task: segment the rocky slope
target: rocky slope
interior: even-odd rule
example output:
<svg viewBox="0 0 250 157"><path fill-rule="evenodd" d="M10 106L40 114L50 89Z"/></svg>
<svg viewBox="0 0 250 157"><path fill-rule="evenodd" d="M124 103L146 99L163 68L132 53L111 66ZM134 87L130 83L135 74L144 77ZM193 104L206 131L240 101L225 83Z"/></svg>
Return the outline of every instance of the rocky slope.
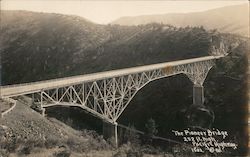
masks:
<svg viewBox="0 0 250 157"><path fill-rule="evenodd" d="M27 106L18 101L16 107L9 113L1 119L0 129L1 127L0 144L1 151L0 156L5 151L9 153L18 153L27 155L31 153L36 149L53 149L59 147L71 150L73 152L79 152L77 153L85 152L85 153L96 150L102 150L111 148L102 137L97 135L95 132L86 130L79 131L75 130L61 122L55 119L51 118L48 119L43 117L38 113Z"/></svg>
<svg viewBox="0 0 250 157"><path fill-rule="evenodd" d="M128 144L122 145L116 150L110 143L106 141L98 134L94 131L89 130L81 128L82 129L73 129L70 125L49 116L45 117L33 110L29 106L18 101L16 107L10 112L2 118L0 120L0 156L7 157L18 157L22 156L31 157L80 157L84 156L89 157L119 157L126 156L137 153L137 151L141 152L144 157L159 157L164 155L168 157L173 157L172 151L167 153L159 151L153 154L149 153L151 149L155 152L154 148L147 149L141 147L140 149L136 148L132 145ZM70 117L64 117L70 119L75 117L74 116Z"/></svg>

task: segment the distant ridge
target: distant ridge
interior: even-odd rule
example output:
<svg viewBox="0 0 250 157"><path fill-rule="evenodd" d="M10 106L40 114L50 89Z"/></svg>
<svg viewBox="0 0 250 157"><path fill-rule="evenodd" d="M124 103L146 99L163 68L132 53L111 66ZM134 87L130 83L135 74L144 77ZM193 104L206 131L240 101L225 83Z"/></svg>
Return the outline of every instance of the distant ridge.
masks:
<svg viewBox="0 0 250 157"><path fill-rule="evenodd" d="M227 33L231 33L249 37L249 4L243 4L241 5L237 5L224 7L210 10L202 12L184 13L173 13L157 15L146 15L131 17L122 17L110 23L112 24L127 25L129 26L134 25L141 25L151 23L157 23L170 24L178 27L195 26L203 26L207 29L218 29L218 31Z"/></svg>

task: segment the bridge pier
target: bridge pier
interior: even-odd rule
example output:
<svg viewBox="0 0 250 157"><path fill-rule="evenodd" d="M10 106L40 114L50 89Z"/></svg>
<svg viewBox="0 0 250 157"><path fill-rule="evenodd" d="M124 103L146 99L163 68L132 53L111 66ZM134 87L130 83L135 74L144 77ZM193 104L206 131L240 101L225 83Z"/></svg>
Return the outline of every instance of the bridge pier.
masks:
<svg viewBox="0 0 250 157"><path fill-rule="evenodd" d="M193 87L193 105L197 107L200 106L198 107L203 107L204 105L203 106L204 102L204 89L203 85L198 84L194 84Z"/></svg>
<svg viewBox="0 0 250 157"><path fill-rule="evenodd" d="M113 146L118 147L118 126L117 128L118 124L115 122L114 124L104 121L103 122L103 135L104 139L108 140L112 140L110 141L115 145Z"/></svg>
<svg viewBox="0 0 250 157"><path fill-rule="evenodd" d="M45 108L42 107L41 109L41 113L44 118L45 116Z"/></svg>
<svg viewBox="0 0 250 157"><path fill-rule="evenodd" d="M213 111L208 108L204 105L204 89L203 85L199 84L194 84L193 89L193 103L190 107L187 113L188 119L188 125L193 127L210 128L210 127L214 120L214 115Z"/></svg>

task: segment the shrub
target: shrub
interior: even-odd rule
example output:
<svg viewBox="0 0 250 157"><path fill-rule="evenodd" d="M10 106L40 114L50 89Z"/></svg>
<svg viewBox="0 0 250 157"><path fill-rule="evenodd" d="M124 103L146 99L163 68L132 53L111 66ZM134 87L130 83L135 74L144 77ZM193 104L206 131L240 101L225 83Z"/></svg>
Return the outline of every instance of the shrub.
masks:
<svg viewBox="0 0 250 157"><path fill-rule="evenodd" d="M132 146L129 142L128 144L125 144L120 147L117 153L112 156L115 157L143 157L143 153L140 148L141 147L136 147Z"/></svg>
<svg viewBox="0 0 250 157"><path fill-rule="evenodd" d="M157 134L158 132L156 123L154 119L150 118L145 125L146 129L146 134L150 137L151 137Z"/></svg>
<svg viewBox="0 0 250 157"><path fill-rule="evenodd" d="M18 151L18 154L21 155L25 154L26 155L30 154L32 149L33 149L33 145L28 145L30 146L25 146L21 147Z"/></svg>
<svg viewBox="0 0 250 157"><path fill-rule="evenodd" d="M55 157L70 157L71 153L70 149L68 147L64 145L65 146L61 146L60 150L59 150L52 155Z"/></svg>
<svg viewBox="0 0 250 157"><path fill-rule="evenodd" d="M127 153L127 157L143 157L143 153L138 149L130 149Z"/></svg>
<svg viewBox="0 0 250 157"><path fill-rule="evenodd" d="M64 142L60 139L58 138L51 136L53 137L49 137L45 142L45 147L47 148L51 148L62 144Z"/></svg>
<svg viewBox="0 0 250 157"><path fill-rule="evenodd" d="M43 139L39 138L35 139L28 139L20 144L20 145L17 151L19 155L21 155L26 154L24 155L30 154L32 150L36 147L38 147L43 148L45 145L45 141Z"/></svg>
<svg viewBox="0 0 250 157"><path fill-rule="evenodd" d="M181 156L186 157L191 156L195 156L196 154L192 152L190 148L186 146L182 145L177 145L173 147L172 148L172 152L174 156L179 157Z"/></svg>
<svg viewBox="0 0 250 157"><path fill-rule="evenodd" d="M107 139L108 144L109 144L113 147L115 147L113 148L117 147L116 142L114 141L116 141L114 137L110 137L112 138Z"/></svg>
<svg viewBox="0 0 250 157"><path fill-rule="evenodd" d="M124 142L127 142L125 143L129 142L134 145L138 146L140 145L140 141L139 136L136 132L136 128L132 125L129 125L124 134Z"/></svg>
<svg viewBox="0 0 250 157"><path fill-rule="evenodd" d="M9 156L9 152L8 151L4 149L0 149L0 157L5 157Z"/></svg>
<svg viewBox="0 0 250 157"><path fill-rule="evenodd" d="M14 136L13 137L9 137L3 142L3 146L4 147L0 146L5 149L9 152L13 152L23 144L23 140L22 142L21 138Z"/></svg>

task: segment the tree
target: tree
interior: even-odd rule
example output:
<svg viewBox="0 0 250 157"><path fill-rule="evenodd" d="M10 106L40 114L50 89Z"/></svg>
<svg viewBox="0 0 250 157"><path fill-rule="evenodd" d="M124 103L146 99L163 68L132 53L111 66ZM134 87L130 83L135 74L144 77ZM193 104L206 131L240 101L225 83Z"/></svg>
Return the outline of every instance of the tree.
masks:
<svg viewBox="0 0 250 157"><path fill-rule="evenodd" d="M124 134L124 141L126 142L130 142L132 144L139 145L140 143L139 136L136 132L136 127L135 129L134 125L130 125L129 123L128 130L127 128Z"/></svg>
<svg viewBox="0 0 250 157"><path fill-rule="evenodd" d="M146 138L148 139L146 139L150 144L152 141L152 137L158 133L157 126L154 119L150 118L145 125L146 129Z"/></svg>

